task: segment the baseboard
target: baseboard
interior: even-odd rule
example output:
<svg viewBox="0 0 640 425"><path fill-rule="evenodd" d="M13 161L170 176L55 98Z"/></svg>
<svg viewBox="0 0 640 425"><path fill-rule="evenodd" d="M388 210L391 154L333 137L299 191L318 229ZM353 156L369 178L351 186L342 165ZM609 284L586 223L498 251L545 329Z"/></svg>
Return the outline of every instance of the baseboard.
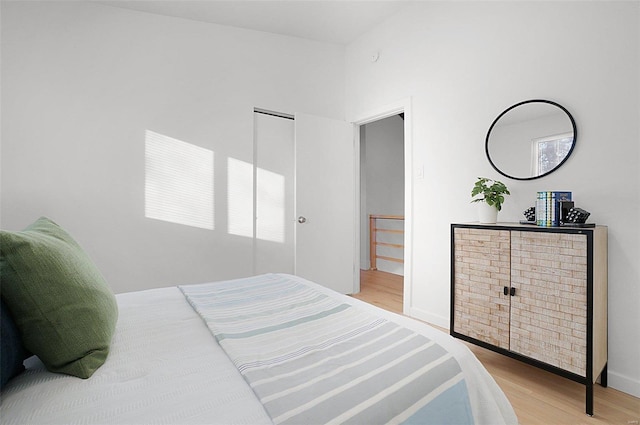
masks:
<svg viewBox="0 0 640 425"><path fill-rule="evenodd" d="M447 330L449 329L449 318L438 315L433 314L427 311L423 310L413 307L408 307L404 312L404 314L413 318L426 322Z"/></svg>
<svg viewBox="0 0 640 425"><path fill-rule="evenodd" d="M633 396L640 398L640 380L635 380L627 376L619 374L614 371L613 372L609 366L607 375L608 381L608 386L615 389Z"/></svg>

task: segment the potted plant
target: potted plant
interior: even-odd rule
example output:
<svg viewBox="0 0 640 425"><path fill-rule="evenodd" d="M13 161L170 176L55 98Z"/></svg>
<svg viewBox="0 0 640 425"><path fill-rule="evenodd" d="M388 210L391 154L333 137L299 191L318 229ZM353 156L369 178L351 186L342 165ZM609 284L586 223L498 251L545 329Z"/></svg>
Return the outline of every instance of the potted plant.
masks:
<svg viewBox="0 0 640 425"><path fill-rule="evenodd" d="M480 223L493 224L497 222L497 213L501 210L505 195L511 195L505 184L499 181L479 176L472 190L471 194L474 199L470 202L480 202L479 219ZM476 197L480 195L482 197Z"/></svg>

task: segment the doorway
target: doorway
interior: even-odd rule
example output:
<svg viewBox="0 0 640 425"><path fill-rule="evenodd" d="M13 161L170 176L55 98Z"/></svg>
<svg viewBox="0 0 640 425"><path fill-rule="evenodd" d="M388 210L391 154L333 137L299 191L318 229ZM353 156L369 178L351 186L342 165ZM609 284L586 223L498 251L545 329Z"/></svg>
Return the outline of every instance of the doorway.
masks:
<svg viewBox="0 0 640 425"><path fill-rule="evenodd" d="M376 134L377 121L382 121L383 128L387 118L397 129L401 129L402 136L398 137L394 154L395 172L394 183L390 184L391 179L386 178L387 195L379 196L369 194L369 198L377 198L384 209L377 211L391 211L404 216L404 223L395 224L397 231L404 229L404 236L396 236L397 242L387 242L392 245L401 245L401 254L391 254L404 262L389 270L389 260L380 261L384 271L393 276L401 276L402 286L400 294L402 312L411 316L411 282L412 246L411 195L412 191L411 150L411 99L406 99L395 104L383 107L348 123L300 114L295 115L295 138L309 147L320 148L320 151L302 153L301 144L296 149L296 164L302 159L311 160L300 166L295 167L295 198L299 200L307 194L322 201L320 206L307 208L296 206L295 240L301 232L306 232L321 223L319 217L334 216L319 232L323 240L328 240L328 235L333 232L341 238L339 242L329 244L331 249L320 250L333 257L318 262L318 255L313 254L311 263L323 265L322 270L330 270L329 279L315 276L310 272L305 274L296 265L294 272L343 293L357 293L360 289L360 269L370 267L368 243L368 210L366 203L367 194L363 197L360 191L362 179L366 189L367 177L360 172L365 169L367 145L360 142L362 127L372 123L369 133ZM273 263L268 264L257 259L256 272L273 271ZM310 178L314 184L322 183L323 187L314 187L309 190L300 190ZM264 251L263 243L255 241L255 255L260 256ZM256 168L262 168L260 147L256 147ZM326 167L320 170L313 167L318 164L331 164L331 172L327 176ZM299 247L293 249L294 263L298 265ZM302 180L299 173L303 171L310 175ZM388 169L388 165L383 161L379 168ZM256 115L263 115L265 111L255 109ZM258 233L260 224L256 223L254 235ZM305 244L321 248L317 242ZM326 213L310 217L306 214L317 214L318 211ZM354 133L354 129L357 143L352 143ZM363 245L361 235L365 237L367 242ZM332 288L337 283L341 284L341 288ZM364 140L368 127L364 127ZM281 117L290 120L294 116ZM341 198L333 199L337 193ZM384 249L393 249L391 245ZM376 148L369 148L370 153ZM388 159L389 155L380 156ZM386 209L392 205L394 209ZM291 222L287 220L287 228ZM373 179L369 178L369 185Z"/></svg>
<svg viewBox="0 0 640 425"><path fill-rule="evenodd" d="M405 157L404 113L398 113L360 125L360 250L361 290L368 298L373 298L376 305L397 312L403 312L405 233Z"/></svg>

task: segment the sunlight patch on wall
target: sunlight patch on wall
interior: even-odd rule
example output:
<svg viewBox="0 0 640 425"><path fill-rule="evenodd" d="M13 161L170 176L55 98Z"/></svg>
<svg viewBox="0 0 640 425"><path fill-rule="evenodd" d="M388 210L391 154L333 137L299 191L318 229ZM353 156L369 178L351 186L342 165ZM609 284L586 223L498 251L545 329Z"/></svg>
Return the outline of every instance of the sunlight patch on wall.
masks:
<svg viewBox="0 0 640 425"><path fill-rule="evenodd" d="M283 175L259 168L257 170L257 212L256 235L257 239L283 243L285 238L285 179Z"/></svg>
<svg viewBox="0 0 640 425"><path fill-rule="evenodd" d="M160 134L147 130L145 134L145 217L184 225L214 230L214 152L210 150Z"/></svg>
<svg viewBox="0 0 640 425"><path fill-rule="evenodd" d="M283 243L285 239L285 179L282 175L260 168L256 168L256 224L255 231L257 239L275 242ZM253 164L232 158L228 158L227 162L228 182L227 194L228 216L228 233L239 236L254 237L254 169Z"/></svg>
<svg viewBox="0 0 640 425"><path fill-rule="evenodd" d="M227 230L229 234L248 237L253 237L253 165L243 161L232 158L228 158L227 163L227 199L228 213L227 220L228 226Z"/></svg>

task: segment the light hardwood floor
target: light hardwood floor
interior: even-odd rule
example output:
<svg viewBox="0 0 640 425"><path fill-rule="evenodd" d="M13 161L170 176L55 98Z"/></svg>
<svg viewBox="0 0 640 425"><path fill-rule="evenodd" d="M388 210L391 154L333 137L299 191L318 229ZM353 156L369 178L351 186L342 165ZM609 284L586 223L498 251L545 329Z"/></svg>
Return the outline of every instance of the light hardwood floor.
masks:
<svg viewBox="0 0 640 425"><path fill-rule="evenodd" d="M505 393L515 410L521 425L552 425L569 424L602 425L607 424L640 425L640 399L610 388L606 388L596 385L594 393L594 417L589 417L584 413L585 391L584 386L577 383L474 345L465 343L479 359ZM361 292L353 297L397 313L402 313L403 293L403 277L384 272L363 270L361 274ZM440 329L448 333L447 329Z"/></svg>

